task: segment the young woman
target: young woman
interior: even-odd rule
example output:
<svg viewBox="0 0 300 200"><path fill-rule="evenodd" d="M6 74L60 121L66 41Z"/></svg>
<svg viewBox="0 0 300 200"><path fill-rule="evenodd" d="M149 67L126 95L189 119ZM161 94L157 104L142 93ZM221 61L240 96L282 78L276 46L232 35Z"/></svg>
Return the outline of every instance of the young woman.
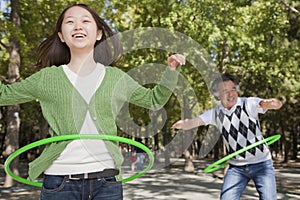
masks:
<svg viewBox="0 0 300 200"><path fill-rule="evenodd" d="M197 127L211 124L217 127L222 135L227 148L227 153L230 154L242 148L258 141L263 140L258 117L258 113L264 113L270 109L278 110L283 104L276 98L267 99L263 99L251 97L241 99L238 95L239 88L237 80L231 74L226 73L212 83L212 92L216 99L220 101L220 105L207 111L200 115L192 119L180 120L173 124L172 128L187 130ZM229 161L230 165L224 179L221 195L221 200L238 200L250 179L254 181L257 190L261 200L273 200L277 199L276 194L276 185L273 165L270 153L266 145L262 144L249 150L242 154L238 155Z"/></svg>
<svg viewBox="0 0 300 200"><path fill-rule="evenodd" d="M40 44L38 64L42 69L21 82L10 85L0 84L0 105L18 104L38 99L44 116L48 122L50 128L49 132L51 136L70 134L117 134L117 128L115 120L120 104L126 101L151 109L158 105L162 106L166 103L172 92L172 88L176 86L178 74L176 70L179 65L185 64L185 59L182 55L176 54L168 57L168 65L160 83L151 89L142 87L125 73L117 68L109 66L114 64L122 54L120 43L116 40L112 39L114 53L111 53L110 45L105 40L114 35L107 24L99 17L95 11L83 4L77 4L66 8L58 19L54 33ZM34 180L44 172L44 180L40 198L45 200L56 199L102 199L123 199L123 194L119 171L123 158L116 143L98 140L78 140L53 143L47 146L41 155L29 165L29 179Z"/></svg>

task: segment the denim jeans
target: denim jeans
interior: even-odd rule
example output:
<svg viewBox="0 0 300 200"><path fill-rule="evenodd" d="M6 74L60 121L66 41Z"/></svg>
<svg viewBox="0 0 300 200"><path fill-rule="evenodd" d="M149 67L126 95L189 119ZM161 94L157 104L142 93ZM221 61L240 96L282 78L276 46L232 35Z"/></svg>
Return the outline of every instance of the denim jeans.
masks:
<svg viewBox="0 0 300 200"><path fill-rule="evenodd" d="M80 179L76 180L67 178L69 177L50 175L45 175L42 189L41 194L41 200L64 200L68 199L73 200L123 200L123 192L122 183L116 181L115 177L111 177L98 179Z"/></svg>
<svg viewBox="0 0 300 200"><path fill-rule="evenodd" d="M251 164L243 166L238 166L230 165L228 170L225 176L220 199L223 200L239 200L248 182L252 179L256 187L256 189L259 194L259 200L275 200L277 199L275 174L272 160L268 160L266 161L255 164Z"/></svg>
<svg viewBox="0 0 300 200"><path fill-rule="evenodd" d="M143 170L143 166L145 157L144 153L137 153L137 157L136 161L137 169L138 171L142 171Z"/></svg>

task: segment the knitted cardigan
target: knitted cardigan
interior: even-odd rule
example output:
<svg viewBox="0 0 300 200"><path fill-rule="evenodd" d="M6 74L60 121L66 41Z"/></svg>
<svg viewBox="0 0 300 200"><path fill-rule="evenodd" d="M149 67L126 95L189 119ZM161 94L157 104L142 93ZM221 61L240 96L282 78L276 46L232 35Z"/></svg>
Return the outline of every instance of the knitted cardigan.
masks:
<svg viewBox="0 0 300 200"><path fill-rule="evenodd" d="M49 132L51 136L55 136L69 134L79 134L87 112L89 111L100 133L116 135L117 131L116 118L124 102L129 102L145 108L155 110L161 108L168 100L177 84L178 72L166 69L159 84L152 88L146 88L140 85L128 75L120 69L113 67L105 67L106 73L102 83L93 96L89 104L87 104L68 79L63 70L62 66L52 66L41 70L21 81L10 85L0 84L0 106L24 103L29 101L38 100L42 109L42 112L49 125ZM29 164L29 180L34 180L46 170L61 153L70 141L64 141L62 142L52 143L46 147L39 157ZM118 148L118 144L114 142L106 142L107 148L114 160L116 168L120 168L123 161L122 155Z"/></svg>

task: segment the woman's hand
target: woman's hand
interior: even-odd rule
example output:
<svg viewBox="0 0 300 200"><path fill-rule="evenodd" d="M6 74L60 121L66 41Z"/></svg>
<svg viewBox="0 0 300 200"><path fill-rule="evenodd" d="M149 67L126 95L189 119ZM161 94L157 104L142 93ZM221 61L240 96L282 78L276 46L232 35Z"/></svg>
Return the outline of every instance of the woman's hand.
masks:
<svg viewBox="0 0 300 200"><path fill-rule="evenodd" d="M185 65L185 63L186 61L184 56L180 54L174 54L167 58L168 65L171 71L172 70L176 70L176 68L180 65Z"/></svg>

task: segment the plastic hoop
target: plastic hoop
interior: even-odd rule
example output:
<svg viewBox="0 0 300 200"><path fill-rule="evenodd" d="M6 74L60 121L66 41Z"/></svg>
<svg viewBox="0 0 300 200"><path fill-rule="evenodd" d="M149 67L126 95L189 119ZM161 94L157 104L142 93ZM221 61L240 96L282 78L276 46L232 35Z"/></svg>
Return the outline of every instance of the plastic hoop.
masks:
<svg viewBox="0 0 300 200"><path fill-rule="evenodd" d="M49 138L39 140L35 142L29 144L19 149L14 152L6 159L5 164L5 170L7 174L17 181L26 184L39 187L42 187L42 182L32 181L23 178L13 173L10 169L10 163L18 156L28 150L41 145L48 144L54 142L71 140L86 139L100 139L105 140L116 141L129 144L138 147L143 150L148 154L149 158L149 162L148 166L141 171L129 177L122 180L122 183L128 182L141 176L147 172L152 168L154 162L154 158L153 154L149 148L144 145L140 143L127 138L111 135L99 134L89 135L76 134L72 135L66 135L56 136Z"/></svg>
<svg viewBox="0 0 300 200"><path fill-rule="evenodd" d="M246 151L250 149L266 142L267 142L268 145L272 144L278 140L280 139L281 135L277 134L278 135L271 136L269 137L254 143L239 150L226 156L210 165L203 170L208 173L208 172L212 172L224 167L229 164L227 162L225 162L233 157L237 156L237 155Z"/></svg>

